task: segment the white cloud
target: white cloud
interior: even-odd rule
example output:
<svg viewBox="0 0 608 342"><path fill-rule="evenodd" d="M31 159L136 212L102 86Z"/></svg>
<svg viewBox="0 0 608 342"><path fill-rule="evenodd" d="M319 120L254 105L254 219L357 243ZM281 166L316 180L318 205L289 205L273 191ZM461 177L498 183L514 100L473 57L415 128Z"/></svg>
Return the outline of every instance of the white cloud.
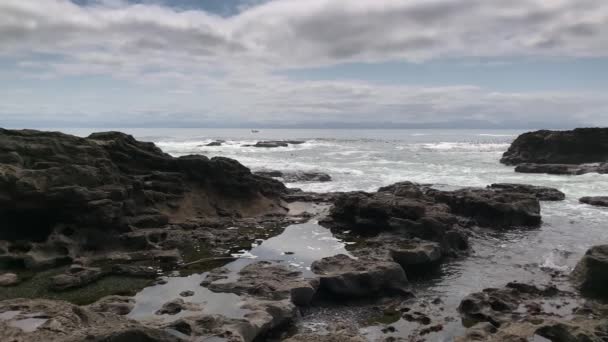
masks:
<svg viewBox="0 0 608 342"><path fill-rule="evenodd" d="M440 58L493 57L608 57L608 1L602 0L311 0L280 0L245 6L239 14L226 18L198 10L180 11L154 2L132 6L121 0L103 0L92 6L79 6L67 0L1 0L0 5L0 56L20 59L18 75L48 80L79 75L103 75L127 82L139 93L165 94L164 98L127 97L101 103L75 92L66 103L44 103L37 106L35 101L17 102L19 98L5 91L0 113L45 113L53 115L70 111L99 115L118 112L150 113L173 112L198 114L201 119L257 116L259 120L368 120L370 115L381 115L384 120L440 121L459 117L493 119L507 115L512 119L527 120L532 112L535 120L552 120L556 117L598 121L607 105L600 94L534 93L499 93L468 86L448 87L380 86L364 82L296 81L273 75L273 70L358 61L379 62L393 60L423 61ZM51 95L38 95L38 103Z"/></svg>

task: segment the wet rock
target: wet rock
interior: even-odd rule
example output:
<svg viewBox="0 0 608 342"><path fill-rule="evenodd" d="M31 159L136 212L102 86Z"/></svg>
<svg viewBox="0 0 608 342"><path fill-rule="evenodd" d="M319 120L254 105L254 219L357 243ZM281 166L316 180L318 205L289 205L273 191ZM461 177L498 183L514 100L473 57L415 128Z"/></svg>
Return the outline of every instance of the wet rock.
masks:
<svg viewBox="0 0 608 342"><path fill-rule="evenodd" d="M212 142L211 142L205 145L205 146L209 147L213 147L222 146L225 141L223 140L217 140Z"/></svg>
<svg viewBox="0 0 608 342"><path fill-rule="evenodd" d="M16 274L12 273L2 273L4 274L0 274L0 287L5 286L13 286L19 283L19 278Z"/></svg>
<svg viewBox="0 0 608 342"><path fill-rule="evenodd" d="M589 197L583 197L578 200L582 203L583 203L595 206L606 207L608 207L608 196L591 196Z"/></svg>
<svg viewBox="0 0 608 342"><path fill-rule="evenodd" d="M408 282L404 271L399 264L391 261L372 259L353 259L346 255L342 254L331 257L327 257L312 263L311 270L318 275L320 279L319 290L338 297L359 297L402 292Z"/></svg>
<svg viewBox="0 0 608 342"><path fill-rule="evenodd" d="M604 163L595 165L577 164L547 164L525 163L516 166L515 171L521 173L540 173L560 175L580 175L590 173L598 173L603 174L608 173L608 163Z"/></svg>
<svg viewBox="0 0 608 342"><path fill-rule="evenodd" d="M261 171L255 172L256 175L273 178L279 178L287 183L319 182L328 182L332 180L331 176L325 173L319 172L301 172L303 171L290 172L276 171L272 170L270 171Z"/></svg>
<svg viewBox="0 0 608 342"><path fill-rule="evenodd" d="M491 184L488 188L496 190L501 191L515 192L524 193L536 196L539 200L544 201L560 201L565 199L565 194L562 192L554 188L539 186L528 185L524 184L502 183Z"/></svg>
<svg viewBox="0 0 608 342"><path fill-rule="evenodd" d="M129 314L133 309L135 305L135 300L131 297L113 295L104 297L94 303L87 306L88 309L94 312L102 313L105 312L123 316Z"/></svg>
<svg viewBox="0 0 608 342"><path fill-rule="evenodd" d="M268 148L287 147L290 145L297 145L302 144L306 141L288 140L283 140L279 141L258 141L256 144L252 145L242 145L246 147Z"/></svg>
<svg viewBox="0 0 608 342"><path fill-rule="evenodd" d="M557 131L543 130L525 133L516 138L509 148L504 154L501 160L502 164L515 165L526 163L549 164L576 164L608 162L608 128L578 128L570 131Z"/></svg>
<svg viewBox="0 0 608 342"><path fill-rule="evenodd" d="M99 279L105 275L101 268L89 267L85 267L77 265L72 265L65 273L51 277L50 289L56 291L61 291L73 288L81 287L91 283Z"/></svg>
<svg viewBox="0 0 608 342"><path fill-rule="evenodd" d="M213 291L218 292L228 292L240 295L247 295L255 298L271 300L281 300L288 299L296 305L301 306L308 306L317 290L317 281L304 279L301 272L288 269L286 266L267 261L261 261L245 266L239 273L239 277L237 281L230 283L209 283L208 288Z"/></svg>
<svg viewBox="0 0 608 342"><path fill-rule="evenodd" d="M425 268L437 264L443 255L439 243L419 241L413 241L407 244L401 244L396 248L392 248L390 252L392 259L403 267L407 272L409 267Z"/></svg>
<svg viewBox="0 0 608 342"><path fill-rule="evenodd" d="M114 341L118 342L137 341L160 342L180 342L180 339L164 331L148 327L124 317L110 313L97 313L85 307L81 307L62 301L35 299L13 299L0 302L0 313L3 317L0 321L0 341L18 342L41 341L49 342Z"/></svg>
<svg viewBox="0 0 608 342"><path fill-rule="evenodd" d="M160 309L156 311L155 315L174 315L184 310L199 310L200 308L196 305L192 303L186 303L183 299L179 298L170 301L164 304Z"/></svg>
<svg viewBox="0 0 608 342"><path fill-rule="evenodd" d="M571 275L573 281L583 293L608 298L608 245L599 245L591 248L586 252L584 257L578 263Z"/></svg>
<svg viewBox="0 0 608 342"><path fill-rule="evenodd" d="M194 291L186 290L188 291L183 291L178 294L182 297L190 297L195 295Z"/></svg>

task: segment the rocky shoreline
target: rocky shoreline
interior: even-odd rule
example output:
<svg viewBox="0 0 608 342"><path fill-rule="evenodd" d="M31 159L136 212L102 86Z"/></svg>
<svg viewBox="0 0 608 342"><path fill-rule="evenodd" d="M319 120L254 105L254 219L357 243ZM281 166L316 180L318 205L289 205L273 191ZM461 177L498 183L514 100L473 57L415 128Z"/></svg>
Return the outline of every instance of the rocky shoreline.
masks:
<svg viewBox="0 0 608 342"><path fill-rule="evenodd" d="M364 304L416 325L416 341L441 332L446 321L440 319L441 300L426 304L416 299L415 280L432 273L440 264L471 255L469 237L473 232L539 228L542 222L541 201L562 201L566 196L557 189L519 184L499 183L483 188L463 188L447 191L428 184L401 182L371 192L309 193L287 188L273 177L323 182L332 178L323 174L255 174L235 160L200 156L170 157L155 146L119 132L94 133L85 139L54 132L0 130L0 217L5 223L0 231L0 300L0 341L188 341L212 339L216 341L310 340L321 341L365 341L356 327L337 324L332 331L322 333L292 329L308 309L329 306L336 309ZM512 283L501 289L488 289L462 299L459 317L448 317L444 320L462 320L468 328L458 341L522 341L537 335L552 341L603 341L608 336L605 309L597 299L607 298L608 250L604 245L589 250L571 276L557 271L554 277L560 286ZM250 249L296 225L314 222L328 229L346 246L344 252L312 260L306 272L275 260L243 260L237 252ZM153 320L134 319L134 292L151 285L161 286L172 278L199 274L206 274L198 288L189 288L151 313ZM565 162L552 151L526 153L526 141L563 139L544 131L516 140L501 162ZM201 289L233 299L230 315L207 311L205 303L191 299ZM74 298L70 294L113 279L121 285ZM587 131L595 144L606 136L605 132ZM594 160L608 156L600 145L593 154ZM589 162L575 153L567 161ZM581 132L563 135L578 142ZM553 310L539 303L546 303L570 310ZM390 335L386 341L400 340Z"/></svg>

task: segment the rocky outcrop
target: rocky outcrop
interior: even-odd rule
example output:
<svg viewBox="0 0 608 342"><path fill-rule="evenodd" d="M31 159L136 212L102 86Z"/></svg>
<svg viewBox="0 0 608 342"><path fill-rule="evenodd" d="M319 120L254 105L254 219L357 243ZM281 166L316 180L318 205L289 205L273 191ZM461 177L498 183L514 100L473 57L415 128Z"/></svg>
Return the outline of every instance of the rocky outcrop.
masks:
<svg viewBox="0 0 608 342"><path fill-rule="evenodd" d="M598 245L589 249L577 265L571 275L573 281L576 285L583 293L604 298L608 298L608 245Z"/></svg>
<svg viewBox="0 0 608 342"><path fill-rule="evenodd" d="M12 300L0 301L0 340L18 342L40 341L57 342L104 341L126 342L133 341L164 342L177 342L182 340L162 330L146 327L141 324L121 316L106 312L97 312L61 301L57 301L37 299L33 300L25 299L14 299Z"/></svg>
<svg viewBox="0 0 608 342"><path fill-rule="evenodd" d="M382 232L389 231L411 239L416 238L439 243L447 256L467 249L466 238L464 232L466 228L474 225L499 229L522 226L536 227L541 224L540 205L536 196L524 193L490 189L470 188L453 191L444 191L433 189L427 186L407 182L403 182L379 189L376 193L355 192L338 195L328 219L321 222L335 230L351 230L370 235L376 235Z"/></svg>
<svg viewBox="0 0 608 342"><path fill-rule="evenodd" d="M375 259L354 259L344 254L340 254L332 257L327 257L314 262L311 267L312 271L319 276L319 291L324 292L335 297L355 297L372 296L381 294L385 295L389 293L402 293L407 283L407 278L404 271L399 264L394 262Z"/></svg>
<svg viewBox="0 0 608 342"><path fill-rule="evenodd" d="M595 206L604 207L608 207L608 196L589 196L587 197L583 197L578 200L582 203L583 203Z"/></svg>
<svg viewBox="0 0 608 342"><path fill-rule="evenodd" d="M164 153L153 144L135 140L132 136L117 132L93 133L86 139L55 132L0 130L0 218L3 223L0 229L0 268L41 269L71 264L75 260L84 256L91 259L109 258L131 262L142 260L174 264L182 260L176 248L193 244L193 239L218 241L210 234L209 220L218 220L229 226L243 217L264 220L264 215L282 215L286 212L281 197L286 188L279 181L254 175L237 161L219 157L210 159L201 155L175 158ZM131 266L116 270L116 274L143 276L152 276L151 271ZM195 228L205 228L197 233L185 232Z"/></svg>
<svg viewBox="0 0 608 342"><path fill-rule="evenodd" d="M515 172L532 173L542 173L566 175L578 175L592 172L603 173L608 173L608 128L578 128L570 131L557 131L543 130L525 133L519 136L510 146L501 159L501 163L508 165L517 165Z"/></svg>
<svg viewBox="0 0 608 342"><path fill-rule="evenodd" d="M174 158L164 153L153 144L137 141L131 136L116 132L95 133L86 138L80 138L60 133L25 130L21 131L0 130L0 216L4 223L0 239L11 240L23 239L44 240L57 225L94 228L103 231L126 231L129 227L142 228L162 226L185 215L200 216L216 216L228 213L251 215L259 211L279 211L278 198L285 189L280 182L256 176L238 162L225 158L209 159L203 156L189 156Z"/></svg>
<svg viewBox="0 0 608 342"><path fill-rule="evenodd" d="M267 171L259 171L255 172L256 175L273 178L278 178L283 181L287 183L294 183L317 182L328 182L332 180L331 176L325 173L319 172L287 172L272 170Z"/></svg>
<svg viewBox="0 0 608 342"><path fill-rule="evenodd" d="M569 131L557 131L543 130L525 133L516 138L509 148L503 155L501 162L508 165L516 165L524 163L549 164L574 164L597 163L608 162L608 128L579 128Z"/></svg>
<svg viewBox="0 0 608 342"><path fill-rule="evenodd" d="M523 193L533 195L541 201L560 201L565 199L565 194L557 189L549 187L537 186L524 184L502 183L494 183L496 184L491 184L488 188L501 191Z"/></svg>

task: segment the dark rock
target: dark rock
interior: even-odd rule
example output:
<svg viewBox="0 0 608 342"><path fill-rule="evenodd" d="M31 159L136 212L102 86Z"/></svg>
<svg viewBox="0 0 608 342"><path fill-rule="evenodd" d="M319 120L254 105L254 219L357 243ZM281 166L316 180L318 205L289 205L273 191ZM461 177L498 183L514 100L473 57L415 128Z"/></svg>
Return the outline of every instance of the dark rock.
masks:
<svg viewBox="0 0 608 342"><path fill-rule="evenodd" d="M51 277L50 289L57 291L60 291L84 286L97 280L104 276L104 272L99 268L78 266L79 265L72 265L65 273Z"/></svg>
<svg viewBox="0 0 608 342"><path fill-rule="evenodd" d="M573 281L583 293L608 298L608 245L599 245L593 247L588 250L583 258L578 263L571 275Z"/></svg>
<svg viewBox="0 0 608 342"><path fill-rule="evenodd" d="M158 315L175 315L180 312L184 310L196 310L200 308L192 303L186 303L183 299L179 298L168 302L163 305L155 314Z"/></svg>
<svg viewBox="0 0 608 342"><path fill-rule="evenodd" d="M608 196L593 196L591 197L583 197L578 200L582 203L583 203L595 206L606 207L608 207Z"/></svg>
<svg viewBox="0 0 608 342"><path fill-rule="evenodd" d="M516 165L524 163L551 164L573 164L596 163L608 162L608 128L579 128L569 131L557 131L543 130L525 133L516 138L509 148L502 157L501 162L508 165Z"/></svg>
<svg viewBox="0 0 608 342"><path fill-rule="evenodd" d="M391 261L372 259L353 259L346 255L342 254L331 257L327 257L312 263L311 270L320 277L319 290L337 297L359 297L402 292L408 282L404 271L399 264Z"/></svg>
<svg viewBox="0 0 608 342"><path fill-rule="evenodd" d="M390 251L392 259L403 267L407 272L409 267L426 267L438 263L442 256L442 251L440 245L437 243L431 242L418 241L407 244L401 244L396 248L392 248Z"/></svg>
<svg viewBox="0 0 608 342"><path fill-rule="evenodd" d="M515 171L522 173L541 173L561 175L579 175L596 172L597 173L608 173L608 163L606 163L595 165L587 165L583 164L579 165L575 164L546 164L524 163L516 166Z"/></svg>
<svg viewBox="0 0 608 342"><path fill-rule="evenodd" d="M223 199L217 201L217 206L233 207L236 203L251 205L263 196L276 200L285 189L279 182L256 176L238 162L225 158L209 159L203 156L189 156L174 158L164 153L152 143L139 142L131 136L116 132L94 133L85 139L54 132L0 130L0 191L3 195L0 199L3 228L0 232L0 239L22 239L43 241L50 233L54 226L60 223L76 223L81 226L96 227L101 230L116 229L126 229L129 224L164 225L172 215L169 211L155 215L142 216L134 214L156 207L162 211L166 201L187 201L196 205L188 195L194 189L211 197ZM202 207L210 217L217 214L208 208Z"/></svg>
<svg viewBox="0 0 608 342"><path fill-rule="evenodd" d="M189 291L184 291L180 292L179 296L180 295L182 297L190 297L194 295L195 294L194 291L187 290Z"/></svg>
<svg viewBox="0 0 608 342"><path fill-rule="evenodd" d="M253 173L260 176L275 178L279 178L288 183L316 182L328 182L332 180L331 176L325 173L317 172L287 172L271 170L269 171L260 171Z"/></svg>
<svg viewBox="0 0 608 342"><path fill-rule="evenodd" d="M560 201L565 199L565 194L562 192L554 188L540 186L536 186L523 184L501 183L494 183L496 184L491 184L488 188L500 191L515 192L523 193L532 195L536 196L539 200L544 201Z"/></svg>
<svg viewBox="0 0 608 342"><path fill-rule="evenodd" d="M226 141L220 140L216 140L218 141L214 141L207 144L204 146L213 147L222 146L222 144Z"/></svg>

